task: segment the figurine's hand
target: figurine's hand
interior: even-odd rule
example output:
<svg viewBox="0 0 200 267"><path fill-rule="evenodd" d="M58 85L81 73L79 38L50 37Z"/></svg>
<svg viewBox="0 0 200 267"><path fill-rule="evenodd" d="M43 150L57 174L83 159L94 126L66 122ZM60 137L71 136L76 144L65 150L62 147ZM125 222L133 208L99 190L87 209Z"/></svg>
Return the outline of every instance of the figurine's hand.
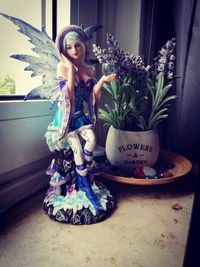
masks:
<svg viewBox="0 0 200 267"><path fill-rule="evenodd" d="M113 73L108 75L103 75L100 80L99 80L97 84L95 84L93 89L95 94L96 100L97 101L99 101L101 95L102 89L104 85L105 82L111 82L115 80L116 80L117 76L117 74Z"/></svg>
<svg viewBox="0 0 200 267"><path fill-rule="evenodd" d="M61 53L61 58L63 63L66 67L68 70L74 70L75 72L75 67L73 63L66 57L62 54Z"/></svg>
<svg viewBox="0 0 200 267"><path fill-rule="evenodd" d="M114 74L104 75L103 74L102 78L104 82L111 82L115 80L116 80L117 74L116 74L112 73Z"/></svg>

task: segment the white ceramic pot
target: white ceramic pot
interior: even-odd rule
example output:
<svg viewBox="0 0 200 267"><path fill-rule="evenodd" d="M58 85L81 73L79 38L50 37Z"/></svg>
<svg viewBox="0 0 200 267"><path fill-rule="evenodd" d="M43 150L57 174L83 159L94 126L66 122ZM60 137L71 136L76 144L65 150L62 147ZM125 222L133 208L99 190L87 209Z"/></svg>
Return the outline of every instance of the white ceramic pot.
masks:
<svg viewBox="0 0 200 267"><path fill-rule="evenodd" d="M132 168L138 166L146 166L144 165L153 166L157 162L159 154L159 138L157 130L155 129L147 131L134 132L128 131L124 131L116 129L111 125L108 132L106 142L106 147L105 147L107 159L112 165L121 167Z"/></svg>

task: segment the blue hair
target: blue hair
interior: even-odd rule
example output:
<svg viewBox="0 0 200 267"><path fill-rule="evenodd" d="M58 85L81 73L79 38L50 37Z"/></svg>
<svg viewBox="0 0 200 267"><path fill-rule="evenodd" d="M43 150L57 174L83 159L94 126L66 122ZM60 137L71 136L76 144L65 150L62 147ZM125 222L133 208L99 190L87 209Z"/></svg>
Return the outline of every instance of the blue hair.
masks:
<svg viewBox="0 0 200 267"><path fill-rule="evenodd" d="M63 51L65 51L65 47L67 42L67 39L71 39L84 43L83 39L80 35L80 34L74 31L71 31L67 33L63 39L62 48Z"/></svg>

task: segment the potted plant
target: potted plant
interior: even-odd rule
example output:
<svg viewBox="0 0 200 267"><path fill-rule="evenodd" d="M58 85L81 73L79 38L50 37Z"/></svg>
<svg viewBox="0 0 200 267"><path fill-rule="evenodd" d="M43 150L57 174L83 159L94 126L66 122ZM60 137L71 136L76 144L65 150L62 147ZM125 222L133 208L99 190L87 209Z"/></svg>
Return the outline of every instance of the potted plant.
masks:
<svg viewBox="0 0 200 267"><path fill-rule="evenodd" d="M175 48L176 44L174 38L168 41L161 49L151 65L146 66L141 56L136 56L121 50L119 45L114 36L107 34L107 49L103 49L93 44L93 52L101 64L103 72L107 74L113 72L117 73L117 79L109 84L105 84L104 91L112 100L113 106L105 104L105 108L100 108L99 112L99 116L106 124L110 125L106 141L106 154L108 159L112 165L131 167L148 165L151 166L155 164L158 158L159 152L159 138L157 130L158 124L168 117L170 102L176 98L176 95L170 94L173 82L176 76L174 76L175 54Z"/></svg>

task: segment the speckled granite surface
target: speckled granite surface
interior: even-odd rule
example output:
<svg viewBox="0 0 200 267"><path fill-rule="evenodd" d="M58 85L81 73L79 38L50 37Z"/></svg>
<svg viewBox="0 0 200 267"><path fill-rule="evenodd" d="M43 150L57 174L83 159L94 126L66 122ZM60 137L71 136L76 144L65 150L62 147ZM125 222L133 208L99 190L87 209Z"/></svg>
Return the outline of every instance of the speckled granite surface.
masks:
<svg viewBox="0 0 200 267"><path fill-rule="evenodd" d="M155 186L134 186L116 183L106 182L111 191L115 195L117 202L117 208L113 214L109 218L102 222L92 225L77 226L58 223L51 220L45 215L42 209L42 202L45 195L45 190L14 207L1 217L0 252L0 266L19 267L34 267L38 266L43 267L51 266L58 267L98 267L102 266L107 267L111 266L120 267L182 267L192 207L194 194L193 181L189 176L184 179L170 184Z"/></svg>

